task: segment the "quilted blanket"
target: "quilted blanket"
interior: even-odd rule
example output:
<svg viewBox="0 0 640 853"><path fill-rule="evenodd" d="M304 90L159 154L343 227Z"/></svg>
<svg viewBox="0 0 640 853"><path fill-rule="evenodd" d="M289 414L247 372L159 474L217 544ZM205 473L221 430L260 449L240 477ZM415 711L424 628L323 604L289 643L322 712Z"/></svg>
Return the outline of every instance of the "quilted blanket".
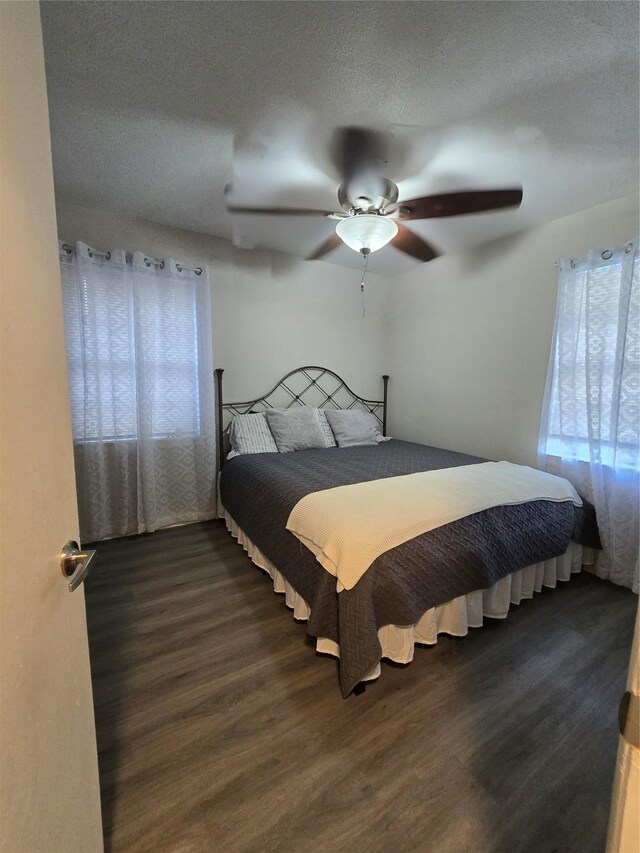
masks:
<svg viewBox="0 0 640 853"><path fill-rule="evenodd" d="M428 471L337 487L311 493L297 503L287 521L287 528L309 548L323 567L337 578L337 590L352 589L375 559L388 550L444 525L492 507L538 500L569 500L579 507L583 503L574 488L567 480L529 467L503 461L482 463Z"/></svg>

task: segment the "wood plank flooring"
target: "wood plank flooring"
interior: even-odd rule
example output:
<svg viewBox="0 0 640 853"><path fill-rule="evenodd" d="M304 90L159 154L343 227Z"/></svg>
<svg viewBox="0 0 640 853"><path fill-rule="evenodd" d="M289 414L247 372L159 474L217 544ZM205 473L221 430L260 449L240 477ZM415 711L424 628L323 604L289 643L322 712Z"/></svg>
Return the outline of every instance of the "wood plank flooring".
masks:
<svg viewBox="0 0 640 853"><path fill-rule="evenodd" d="M382 677L361 695L341 699L334 660L316 654L313 643L220 522L214 521L100 544L98 562L86 588L106 849L109 853L240 853L244 851L334 853L345 851L451 853L601 853L604 844L617 741L617 705L624 688L636 602L632 593L584 574L513 609L506 622L492 621L461 640L442 636L437 646L417 649L414 662L406 667L383 665Z"/></svg>

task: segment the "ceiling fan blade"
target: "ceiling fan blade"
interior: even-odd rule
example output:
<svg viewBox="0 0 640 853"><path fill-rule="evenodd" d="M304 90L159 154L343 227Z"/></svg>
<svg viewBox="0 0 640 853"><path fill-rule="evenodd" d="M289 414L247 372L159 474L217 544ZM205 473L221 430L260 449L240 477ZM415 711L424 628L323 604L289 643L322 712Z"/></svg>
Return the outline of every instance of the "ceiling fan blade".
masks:
<svg viewBox="0 0 640 853"><path fill-rule="evenodd" d="M347 183L380 152L380 135L364 127L338 127L333 134L333 157L343 183Z"/></svg>
<svg viewBox="0 0 640 853"><path fill-rule="evenodd" d="M385 137L382 133L362 127L344 127L335 129L333 137L332 151L334 161L340 173L342 182L347 184L364 170L375 169L380 166L386 155L387 144Z"/></svg>
<svg viewBox="0 0 640 853"><path fill-rule="evenodd" d="M456 192L427 196L401 202L399 208L401 218L405 220L438 218L484 212L520 206L523 195L522 187L509 189Z"/></svg>
<svg viewBox="0 0 640 853"><path fill-rule="evenodd" d="M416 258L423 262L427 262L439 257L439 252L420 236L396 220L398 228L398 234L391 240L391 245L403 252Z"/></svg>
<svg viewBox="0 0 640 853"><path fill-rule="evenodd" d="M330 217L334 215L334 211L290 208L282 208L244 207L230 206L226 209L231 213L235 214L268 215L293 216Z"/></svg>
<svg viewBox="0 0 640 853"><path fill-rule="evenodd" d="M344 243L335 231L333 234L310 255L305 260L315 260L323 257L338 246Z"/></svg>

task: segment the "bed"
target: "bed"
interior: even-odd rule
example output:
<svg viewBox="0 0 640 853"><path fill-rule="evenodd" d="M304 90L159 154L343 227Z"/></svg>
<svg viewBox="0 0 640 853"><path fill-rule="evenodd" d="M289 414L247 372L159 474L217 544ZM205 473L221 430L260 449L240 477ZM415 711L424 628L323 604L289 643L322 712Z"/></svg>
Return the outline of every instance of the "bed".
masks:
<svg viewBox="0 0 640 853"><path fill-rule="evenodd" d="M439 632L462 636L472 627L480 627L484 617L506 618L510 605L530 597L544 586L552 587L581 569L583 546L599 547L592 508L584 501L580 507L569 501L537 500L489 507L413 537L381 553L351 588L341 588L336 579L286 526L294 509L308 496L353 485L407 480L407 475L441 471L446 475L462 466L482 466L486 459L389 438L375 445L308 449L289 453L257 453L228 459L228 423L234 415L304 406L326 409L361 409L376 418L386 439L388 376L383 377L383 399L372 400L356 395L336 373L323 367L302 367L290 372L263 396L242 402L224 402L221 369L216 371L220 513L230 532L246 550L253 563L271 576L275 591L282 593L295 618L307 621L307 632L315 638L317 651L339 657L340 688L344 697L379 674L381 658L408 664L417 645L436 643Z"/></svg>

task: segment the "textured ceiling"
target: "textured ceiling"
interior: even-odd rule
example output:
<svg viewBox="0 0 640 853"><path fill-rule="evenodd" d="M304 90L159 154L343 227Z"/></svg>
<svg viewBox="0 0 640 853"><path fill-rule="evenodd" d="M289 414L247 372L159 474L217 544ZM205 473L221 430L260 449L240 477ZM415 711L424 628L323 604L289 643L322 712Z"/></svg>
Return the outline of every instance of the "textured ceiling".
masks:
<svg viewBox="0 0 640 853"><path fill-rule="evenodd" d="M258 205L335 206L337 181L327 153L332 128L356 123L390 129L401 152L390 161L387 176L399 183L402 200L429 192L523 184L524 200L521 210L410 224L445 252L452 252L628 194L638 186L638 4L623 2L383 2L278 2L45 2L41 4L50 106L56 191L61 199L121 209L152 221L234 239L236 245L267 247L305 255L326 238L333 228L331 221L232 217L226 213L224 187L232 182L234 202ZM371 270L403 270L415 263L389 246L371 257ZM326 260L359 267L359 256L342 246Z"/></svg>

